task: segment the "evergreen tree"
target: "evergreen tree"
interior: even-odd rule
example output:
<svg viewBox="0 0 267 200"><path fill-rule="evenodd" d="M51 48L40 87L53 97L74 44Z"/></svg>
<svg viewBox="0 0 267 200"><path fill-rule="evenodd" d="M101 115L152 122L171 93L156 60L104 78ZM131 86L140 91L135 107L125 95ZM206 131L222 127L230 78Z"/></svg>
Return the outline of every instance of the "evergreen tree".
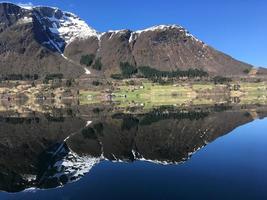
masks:
<svg viewBox="0 0 267 200"><path fill-rule="evenodd" d="M89 54L85 55L82 55L80 60L80 64L88 66L91 66L95 58L95 56L96 55L92 54L87 55Z"/></svg>

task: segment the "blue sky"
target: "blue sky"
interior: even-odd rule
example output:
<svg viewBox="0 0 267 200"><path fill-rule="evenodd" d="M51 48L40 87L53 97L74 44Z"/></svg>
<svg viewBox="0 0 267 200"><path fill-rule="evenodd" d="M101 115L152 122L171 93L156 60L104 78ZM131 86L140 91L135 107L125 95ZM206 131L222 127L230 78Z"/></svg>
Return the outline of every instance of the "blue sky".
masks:
<svg viewBox="0 0 267 200"><path fill-rule="evenodd" d="M83 19L91 26L99 31L103 31L129 28L135 30L146 28L154 25L165 24L178 24L183 26L189 30L194 35L208 44L240 60L259 66L267 66L267 0L171 0L136 0L132 1L128 0L39 0L26 1L20 0L9 0L9 2L16 3L30 3L34 5L43 5L59 7L63 10L71 11L78 15Z"/></svg>

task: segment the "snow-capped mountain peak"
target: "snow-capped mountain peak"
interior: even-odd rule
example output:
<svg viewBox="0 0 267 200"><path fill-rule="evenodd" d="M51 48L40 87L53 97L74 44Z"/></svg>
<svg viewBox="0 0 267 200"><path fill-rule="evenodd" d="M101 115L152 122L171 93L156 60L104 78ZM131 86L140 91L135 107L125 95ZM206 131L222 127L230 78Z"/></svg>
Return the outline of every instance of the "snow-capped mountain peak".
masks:
<svg viewBox="0 0 267 200"><path fill-rule="evenodd" d="M52 45L58 50L63 51L66 45L70 44L73 41L77 39L86 39L90 37L99 37L99 33L94 29L88 26L87 23L74 14L69 12L64 12L57 8L47 7L43 7L40 6L36 7L32 7L31 10L34 15L38 19L39 23L43 26L43 28L49 36L49 40L44 42L44 43Z"/></svg>
<svg viewBox="0 0 267 200"><path fill-rule="evenodd" d="M138 38L139 35L145 32L153 31L151 32L160 31L166 31L172 29L178 30L182 35L183 33L186 37L190 38L195 41L200 43L204 44L204 42L198 39L194 36L187 30L184 27L174 24L170 25L159 25L153 26L149 28L132 32L129 41L130 43Z"/></svg>

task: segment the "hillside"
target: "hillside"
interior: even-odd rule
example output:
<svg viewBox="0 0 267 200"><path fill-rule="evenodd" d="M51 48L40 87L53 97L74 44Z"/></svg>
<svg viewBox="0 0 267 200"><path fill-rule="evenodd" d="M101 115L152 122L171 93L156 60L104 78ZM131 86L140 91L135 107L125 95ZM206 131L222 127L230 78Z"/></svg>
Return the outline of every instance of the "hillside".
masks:
<svg viewBox="0 0 267 200"><path fill-rule="evenodd" d="M77 16L71 13L62 11L57 8L45 7L41 7L23 8L13 4L7 3L0 3L0 57L1 61L0 66L2 79L11 75L17 75L21 74L28 77L37 74L39 78L43 78L48 74L62 74L65 78L74 77L78 77L84 74L102 75L109 76L120 72L120 62L127 62L135 67L145 66L162 71L169 71L195 69L200 69L212 75L230 76L233 75L244 75L246 71L250 70L253 66L239 61L211 47L195 37L182 27L177 25L161 25L138 31L125 30L111 31L100 33L89 26ZM80 63L82 57L87 58L87 62L82 65Z"/></svg>

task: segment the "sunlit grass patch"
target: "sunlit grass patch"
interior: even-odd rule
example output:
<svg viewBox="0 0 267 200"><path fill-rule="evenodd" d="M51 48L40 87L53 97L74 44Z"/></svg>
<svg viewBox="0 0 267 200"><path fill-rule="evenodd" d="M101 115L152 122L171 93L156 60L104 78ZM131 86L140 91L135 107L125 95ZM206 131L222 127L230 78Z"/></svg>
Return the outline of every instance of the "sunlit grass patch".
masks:
<svg viewBox="0 0 267 200"><path fill-rule="evenodd" d="M81 105L90 104L99 103L101 100L101 91L80 91L79 97L80 103Z"/></svg>

